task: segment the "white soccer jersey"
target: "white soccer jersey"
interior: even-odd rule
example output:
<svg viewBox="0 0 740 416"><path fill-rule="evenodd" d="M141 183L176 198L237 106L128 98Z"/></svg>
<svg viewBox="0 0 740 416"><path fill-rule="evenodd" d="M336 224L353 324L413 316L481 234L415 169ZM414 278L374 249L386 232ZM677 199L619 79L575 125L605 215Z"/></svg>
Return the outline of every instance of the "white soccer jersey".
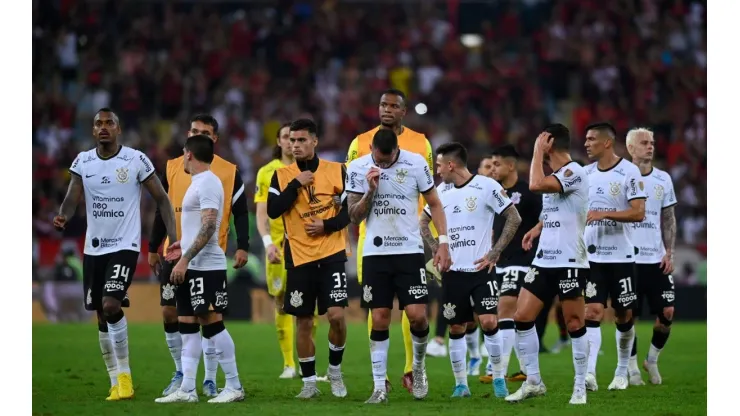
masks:
<svg viewBox="0 0 740 416"><path fill-rule="evenodd" d="M583 236L588 208L588 197L589 179L583 167L577 163L571 161L552 174L560 182L563 192L559 193L543 194L543 208L539 219L544 223L533 265L546 268L589 268Z"/></svg>
<svg viewBox="0 0 740 416"><path fill-rule="evenodd" d="M490 178L478 175L473 175L468 182L459 187L441 183L437 188L444 209L447 222L449 243L452 262L451 270L461 272L476 272L475 261L482 258L492 249L492 232L494 220L494 213L500 214L510 206L512 202L498 182ZM432 217L428 204L424 209L427 216Z"/></svg>
<svg viewBox="0 0 740 416"><path fill-rule="evenodd" d="M218 210L216 226L216 230L201 251L190 261L188 269L203 271L212 270L225 270L227 266L225 253L218 244L218 234L223 214L224 192L222 183L214 173L209 170L192 176L192 181L183 198L181 222L181 228L182 232L181 243L182 252L185 253L193 244L202 226L201 211L207 209L214 209Z"/></svg>
<svg viewBox="0 0 740 416"><path fill-rule="evenodd" d="M106 159L100 159L95 148L79 153L69 169L71 173L81 177L84 189L87 220L87 227L84 254L91 255L101 255L122 250L140 251L141 237L141 216L140 212L141 184L152 176L155 172L152 162L142 152L122 145L116 154Z"/></svg>
<svg viewBox="0 0 740 416"><path fill-rule="evenodd" d="M629 161L622 159L611 168L603 171L598 168L597 163L593 163L585 168L589 178L589 210L617 212L629 209L631 200L646 198L642 177L638 167ZM622 263L635 261L635 248L632 237L632 226L628 223L624 223L611 220L600 220L587 225L584 238L587 248L589 261L601 263Z"/></svg>
<svg viewBox="0 0 740 416"><path fill-rule="evenodd" d="M630 224L632 229L632 238L637 250L636 262L642 264L651 264L660 263L666 252L662 237L661 220L662 210L674 206L677 202L671 178L668 173L654 167L649 174L642 176L647 197L645 212L645 218L642 222Z"/></svg>
<svg viewBox="0 0 740 416"><path fill-rule="evenodd" d="M363 252L363 257L378 255L388 255L425 253L419 227L419 198L434 187L434 180L426 160L420 155L400 149L396 162L386 169L380 169L379 184L366 223L366 233ZM365 176L371 167L376 166L371 155L366 155L351 162L348 167L345 188L348 193L365 194L369 189Z"/></svg>

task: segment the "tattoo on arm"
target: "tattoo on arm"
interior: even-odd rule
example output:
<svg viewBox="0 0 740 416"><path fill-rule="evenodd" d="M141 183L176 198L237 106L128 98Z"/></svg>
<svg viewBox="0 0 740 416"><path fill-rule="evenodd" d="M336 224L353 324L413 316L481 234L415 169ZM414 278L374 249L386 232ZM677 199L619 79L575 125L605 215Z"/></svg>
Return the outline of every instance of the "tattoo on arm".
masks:
<svg viewBox="0 0 740 416"><path fill-rule="evenodd" d="M79 175L72 174L66 195L60 207L59 214L69 219L74 215L78 203L83 191L83 184L82 179Z"/></svg>
<svg viewBox="0 0 740 416"><path fill-rule="evenodd" d="M372 203L375 193L374 191L369 191L363 195L352 193L348 193L347 200L350 220L354 224L359 224L366 219L369 214Z"/></svg>
<svg viewBox="0 0 740 416"><path fill-rule="evenodd" d="M171 244L178 240L177 235L175 215L174 211L168 196L159 178L156 174L152 174L143 184L149 193L156 202L158 206L167 231L169 242Z"/></svg>
<svg viewBox="0 0 740 416"><path fill-rule="evenodd" d="M521 217L514 205L510 205L502 214L505 219L505 223L502 231L496 243L488 254L489 259L497 259L508 245L516 233L521 223Z"/></svg>
<svg viewBox="0 0 740 416"><path fill-rule="evenodd" d="M183 255L188 261L192 260L205 246L215 232L217 227L217 220L218 210L213 208L209 208L201 210L201 227L192 245Z"/></svg>
<svg viewBox="0 0 740 416"><path fill-rule="evenodd" d="M676 235L676 230L677 226L676 221L674 207L670 207L662 210L661 218L661 222L662 238L666 251L673 253L675 245Z"/></svg>
<svg viewBox="0 0 740 416"><path fill-rule="evenodd" d="M432 236L431 230L429 226L431 219L426 213L422 213L420 217L420 228L421 236L433 253L435 253L439 245L436 239Z"/></svg>

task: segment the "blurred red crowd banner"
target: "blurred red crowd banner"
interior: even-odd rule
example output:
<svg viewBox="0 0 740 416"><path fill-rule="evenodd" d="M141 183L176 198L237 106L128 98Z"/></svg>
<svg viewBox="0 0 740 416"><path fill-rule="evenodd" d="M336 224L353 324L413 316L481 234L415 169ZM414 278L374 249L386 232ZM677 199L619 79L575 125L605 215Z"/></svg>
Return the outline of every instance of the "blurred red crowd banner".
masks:
<svg viewBox="0 0 740 416"><path fill-rule="evenodd" d="M73 239L66 239L62 240L58 239L41 237L37 239L39 258L38 256L39 267L54 267L61 253L62 246L67 247L71 244L76 245L78 257L82 258L84 247L84 237ZM152 274L147 262L147 252L142 252L139 257L137 267L135 271L134 278L139 279L149 279ZM140 247L148 247L148 240L142 240Z"/></svg>

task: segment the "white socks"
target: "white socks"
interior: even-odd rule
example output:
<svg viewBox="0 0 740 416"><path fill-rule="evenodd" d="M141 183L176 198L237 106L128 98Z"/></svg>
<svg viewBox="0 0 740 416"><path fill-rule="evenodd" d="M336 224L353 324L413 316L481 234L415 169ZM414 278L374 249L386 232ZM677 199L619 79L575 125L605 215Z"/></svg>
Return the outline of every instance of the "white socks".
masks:
<svg viewBox="0 0 740 416"><path fill-rule="evenodd" d="M110 340L108 332L99 331L99 342L102 355L104 361L110 378L111 386L117 386L117 363L111 340Z"/></svg>
<svg viewBox="0 0 740 416"><path fill-rule="evenodd" d="M467 358L466 355L468 347L467 345L467 340L462 337L454 339L452 338L459 335L449 334L449 354L456 385L468 385L467 379L466 362Z"/></svg>
<svg viewBox="0 0 740 416"><path fill-rule="evenodd" d="M617 367L615 372L615 376L628 377L628 371L629 361L633 345L635 334L633 323L629 322L628 324L617 324L616 335L616 339L618 358ZM628 327L627 331L621 331Z"/></svg>
<svg viewBox="0 0 740 416"><path fill-rule="evenodd" d="M176 371L182 372L182 364L181 360L182 348L182 340L181 336L179 332L165 332L166 341L167 345L176 367Z"/></svg>
<svg viewBox="0 0 740 416"><path fill-rule="evenodd" d="M476 327L474 332L465 334L465 341L471 358L481 358L480 352L478 347L479 333L480 331L478 327Z"/></svg>
<svg viewBox="0 0 740 416"><path fill-rule="evenodd" d="M215 383L216 379L217 370L218 370L219 359L215 342L214 341L215 336L210 339L203 337L202 340L202 347L204 359L205 373L204 382L209 380Z"/></svg>
<svg viewBox="0 0 740 416"><path fill-rule="evenodd" d="M420 337L415 335L412 329L412 340L414 356L413 357L413 368L420 368L424 366L425 361L426 349L428 341L428 333L429 331L427 327L426 335Z"/></svg>
<svg viewBox="0 0 740 416"><path fill-rule="evenodd" d="M374 383L374 390L386 392L387 358L388 358L389 342L389 337L388 330L382 331L378 331L372 330L371 335L370 348L372 367L372 371ZM380 338L383 340L373 340L373 338Z"/></svg>
<svg viewBox="0 0 740 416"><path fill-rule="evenodd" d="M501 319L498 324L500 335L502 342L502 367L505 374L508 370L508 368L511 354L514 347L516 337L513 319ZM519 367L522 367L521 363Z"/></svg>
<svg viewBox="0 0 740 416"><path fill-rule="evenodd" d="M201 338L201 334L198 332L190 334L181 334L183 346L182 349L182 356L183 380L180 389L186 392L194 391L196 385L195 380L199 364L202 351Z"/></svg>
<svg viewBox="0 0 740 416"><path fill-rule="evenodd" d="M503 365L502 355L503 343L500 330L498 330L492 335L484 334L484 342L489 355L489 359L493 367L493 378L495 379L504 378L505 374L505 369Z"/></svg>
<svg viewBox="0 0 740 416"><path fill-rule="evenodd" d="M601 329L598 321L590 321L593 326L587 326L587 337L589 344L588 365L587 372L596 375L596 367L599 353L602 341L601 334ZM587 325L588 325L589 321L587 321Z"/></svg>
<svg viewBox="0 0 740 416"><path fill-rule="evenodd" d="M122 316L118 322L112 323L108 323L108 327L109 337L112 343L117 365L118 373L131 373L129 362L128 340L127 333L127 321L125 316Z"/></svg>
<svg viewBox="0 0 740 416"><path fill-rule="evenodd" d="M585 381L588 365L589 343L586 328L580 328L582 329L571 333L572 355L575 372L575 388L585 390Z"/></svg>
<svg viewBox="0 0 740 416"><path fill-rule="evenodd" d="M516 339L517 348L519 352L519 356L526 365L527 382L533 385L537 385L541 383L539 364L538 360L539 348L539 343L534 322L517 322Z"/></svg>
<svg viewBox="0 0 740 416"><path fill-rule="evenodd" d="M213 378L206 379L215 381L215 374L218 364L220 364L225 374L226 387L237 390L241 389L241 385L238 376L235 354L235 344L227 329L224 329L208 340L213 345L214 353L213 352L214 361ZM216 354L217 350L221 354Z"/></svg>

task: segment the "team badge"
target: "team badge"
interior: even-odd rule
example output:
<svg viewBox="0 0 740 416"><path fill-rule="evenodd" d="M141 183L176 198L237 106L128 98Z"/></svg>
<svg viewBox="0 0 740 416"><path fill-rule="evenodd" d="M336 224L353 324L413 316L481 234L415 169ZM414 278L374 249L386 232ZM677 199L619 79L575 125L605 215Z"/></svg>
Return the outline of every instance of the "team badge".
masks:
<svg viewBox="0 0 740 416"><path fill-rule="evenodd" d="M303 298L302 300L303 293L298 291L299 290L296 290L290 293L290 305L296 308L302 305L303 303Z"/></svg>
<svg viewBox="0 0 740 416"><path fill-rule="evenodd" d="M513 192L510 198L513 203L515 204L519 204L521 201L521 193L517 192Z"/></svg>
<svg viewBox="0 0 740 416"><path fill-rule="evenodd" d="M477 201L476 203L477 198L475 197L470 197L466 198L466 209L471 212L473 212L477 207Z"/></svg>
<svg viewBox="0 0 740 416"><path fill-rule="evenodd" d="M569 177L573 175L573 173L570 169L566 169L564 173L564 177Z"/></svg>
<svg viewBox="0 0 740 416"><path fill-rule="evenodd" d="M612 196L616 196L620 194L620 184L617 182L611 182L610 185L610 193Z"/></svg>
<svg viewBox="0 0 740 416"><path fill-rule="evenodd" d="M597 294L596 284L592 282L588 282L587 285L585 292L586 297L592 298L596 296Z"/></svg>
<svg viewBox="0 0 740 416"><path fill-rule="evenodd" d="M117 169L116 170L116 174L117 172L116 178L119 183L123 184L127 182L128 182L129 177L128 172L128 168L124 168L122 167Z"/></svg>
<svg viewBox="0 0 740 416"><path fill-rule="evenodd" d="M644 189L644 184L641 180L640 182L639 180L638 185L641 191L645 190Z"/></svg>
<svg viewBox="0 0 740 416"><path fill-rule="evenodd" d="M665 192L663 186L659 185L656 185L654 189L656 199L659 200L663 200L665 195Z"/></svg>
<svg viewBox="0 0 740 416"><path fill-rule="evenodd" d="M526 275L525 274L524 282L529 283L530 283L534 282L535 278L539 273L535 268L529 268L529 269Z"/></svg>
<svg viewBox="0 0 740 416"><path fill-rule="evenodd" d="M363 285L363 300L368 303L372 301L373 297L372 292L372 287L370 286L365 285L364 287Z"/></svg>
<svg viewBox="0 0 740 416"><path fill-rule="evenodd" d="M406 178L409 172L405 169L396 169L396 172L395 181L401 184L405 183Z"/></svg>
<svg viewBox="0 0 740 416"><path fill-rule="evenodd" d="M162 299L167 300L173 299L175 295L174 290L174 285L169 284L165 284L162 289Z"/></svg>
<svg viewBox="0 0 740 416"><path fill-rule="evenodd" d="M445 319L449 320L453 319L456 315L455 309L456 307L457 306L450 303L448 303L443 305L444 310L443 311L443 315Z"/></svg>

